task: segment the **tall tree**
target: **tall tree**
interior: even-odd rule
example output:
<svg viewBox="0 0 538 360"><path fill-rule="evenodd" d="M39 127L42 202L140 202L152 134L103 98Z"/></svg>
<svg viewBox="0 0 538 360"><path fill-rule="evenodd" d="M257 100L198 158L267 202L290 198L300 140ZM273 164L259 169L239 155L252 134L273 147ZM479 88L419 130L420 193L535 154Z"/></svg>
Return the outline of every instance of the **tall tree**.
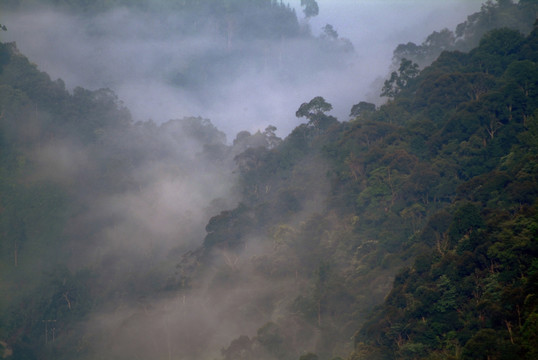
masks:
<svg viewBox="0 0 538 360"><path fill-rule="evenodd" d="M382 89L381 97L387 97L392 98L399 93L408 86L410 81L419 75L420 71L418 65L410 60L404 58L402 59L399 67L398 72L395 71L391 73L390 79L386 80Z"/></svg>
<svg viewBox="0 0 538 360"><path fill-rule="evenodd" d="M336 118L325 114L325 113L333 109L330 103L326 102L324 98L320 96L317 96L307 103L303 103L296 112L296 117L305 117L309 120L308 124L319 130L327 129L331 124L336 122Z"/></svg>
<svg viewBox="0 0 538 360"><path fill-rule="evenodd" d="M303 11L307 19L317 16L319 13L319 7L316 1L314 0L301 0L301 6L304 7Z"/></svg>

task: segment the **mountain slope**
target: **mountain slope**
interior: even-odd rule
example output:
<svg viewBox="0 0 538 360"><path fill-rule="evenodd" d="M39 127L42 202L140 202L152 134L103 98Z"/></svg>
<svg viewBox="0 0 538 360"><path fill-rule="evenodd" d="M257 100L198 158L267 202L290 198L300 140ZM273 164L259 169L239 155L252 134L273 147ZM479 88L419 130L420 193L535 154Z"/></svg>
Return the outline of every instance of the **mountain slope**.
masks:
<svg viewBox="0 0 538 360"><path fill-rule="evenodd" d="M135 123L111 90L66 89L60 80L53 81L9 44L0 44L0 205L1 247L0 346L6 359L174 358L273 359L473 359L534 358L536 323L538 154L538 28L527 36L508 28L488 32L470 52L443 52L431 66L419 71L412 61L404 60L382 90L390 99L380 107L362 101L352 108L353 120L344 123L327 114L332 107L321 95L298 106L296 115L306 120L284 139L277 138L274 126L255 133L239 132L231 145L209 120L198 118L171 120L158 126L151 121Z"/></svg>

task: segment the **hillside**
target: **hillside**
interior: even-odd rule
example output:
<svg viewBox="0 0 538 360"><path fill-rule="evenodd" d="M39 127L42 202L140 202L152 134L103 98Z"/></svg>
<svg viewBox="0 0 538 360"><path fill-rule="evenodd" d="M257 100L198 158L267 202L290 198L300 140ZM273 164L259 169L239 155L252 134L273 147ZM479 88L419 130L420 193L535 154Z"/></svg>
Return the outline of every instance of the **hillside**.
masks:
<svg viewBox="0 0 538 360"><path fill-rule="evenodd" d="M398 45L393 54L393 60L397 66L403 58L413 61L422 67L429 65L444 51L463 51L468 52L478 45L482 37L488 32L497 28L505 27L520 31L524 34L528 34L532 29L533 23L537 17L538 5L535 0L524 0L520 1L488 1L482 4L480 11L469 15L465 21L457 25L454 30L445 28L431 33L420 45L410 42Z"/></svg>
<svg viewBox="0 0 538 360"><path fill-rule="evenodd" d="M379 92L388 101L380 106L358 99L347 122L329 115L333 105L320 95L297 105L296 117L305 121L282 140L273 125L256 132L240 131L231 142L207 118L189 117L162 122L136 121L112 90L67 89L62 80L53 80L9 43L0 43L0 357L8 359L291 359L533 359L537 356L538 224L538 24L524 34L513 28L487 29L473 48L441 52L430 65L420 69L413 59L402 58ZM519 14L521 9L501 2L482 10ZM271 1L270 9L290 15L289 8ZM168 5L197 7L213 2L182 2ZM119 1L95 2L105 7L124 3ZM26 6L31 0L12 2L12 6ZM535 5L522 0L520 6Z"/></svg>
<svg viewBox="0 0 538 360"><path fill-rule="evenodd" d="M492 31L484 36L479 45L468 54L446 53L414 79L408 89L403 89L392 105L414 109L406 121L418 130L426 125L434 130L419 140L421 152L414 151L414 155L427 161L428 166L416 167L422 172L411 185L423 197L419 209L414 208L413 217L424 216L422 225L409 239L411 247L422 247L415 260L397 274L391 291L383 304L355 336L356 346L355 358L441 359L448 358L475 359L534 358L536 346L534 342L536 304L533 300L536 292L535 268L537 251L536 242L536 128L532 122L536 117L536 41L537 28L525 39L517 32L505 29ZM421 185L426 181L431 181L434 187Z"/></svg>
<svg viewBox="0 0 538 360"><path fill-rule="evenodd" d="M379 108L363 102L354 107L357 117L348 123L334 123L320 110L309 113L309 123L296 128L277 149L260 153L249 152L250 166L242 172L249 212L241 208L241 214L250 214L246 234L228 230L244 217L229 213L227 224L207 228L206 246L236 248L238 238L248 242L248 229L270 229L266 234L275 241L275 254L267 258L282 269L279 259L285 256L284 264L293 264L286 273L310 274L305 285L289 306L291 314L315 327L320 337L311 351L324 358L342 354L337 349L338 339L345 339L361 328L355 335L356 350L352 358L479 358L484 354L496 359L518 352L522 358L533 358L532 321L536 307L532 300L536 251L536 151L535 132L537 67L536 62L536 29L526 38L514 30L502 29L488 33L477 48L468 53L444 53L429 67L418 73L404 60L393 84L393 98ZM290 316L274 325L281 343L271 351L293 348L293 336L288 333ZM320 208L313 208L309 201L319 193L308 180L322 177L325 173L330 184ZM388 291L387 279L403 265L383 306L367 316ZM242 351L256 346L266 347L259 334L248 342L244 341ZM302 216L298 224L283 207L297 216ZM320 120L327 120L330 125L322 128ZM299 176L313 170L305 179Z"/></svg>

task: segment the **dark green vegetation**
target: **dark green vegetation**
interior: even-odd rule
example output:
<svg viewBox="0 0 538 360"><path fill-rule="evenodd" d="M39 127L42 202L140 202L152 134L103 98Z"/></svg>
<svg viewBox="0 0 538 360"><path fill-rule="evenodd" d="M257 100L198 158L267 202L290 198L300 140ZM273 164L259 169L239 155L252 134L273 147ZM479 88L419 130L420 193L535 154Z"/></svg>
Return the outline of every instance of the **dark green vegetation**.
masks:
<svg viewBox="0 0 538 360"><path fill-rule="evenodd" d="M253 134L241 131L230 146L210 121L194 117L160 124L132 122L129 114L111 91L76 89L71 93L33 66L12 44L0 44L0 356L10 359L185 358L215 358L205 347L214 345L223 359L234 359L533 359L537 357L538 301L538 27L527 35L506 27L487 32L470 52L444 52L422 72L406 59L381 90L390 100L380 107L362 101L352 108L353 121L339 122L328 113L333 106L320 96L299 105L296 115L308 119L283 140L276 137L274 126ZM199 212L194 201L186 205L205 224L205 239L192 220L168 233L135 234L126 224L125 213L143 211L130 208L117 210L104 200L143 195L160 174L188 179L183 169L195 174L209 173L221 181L235 169L239 202L235 207L221 197ZM208 329L221 323L228 311L237 323L231 342L215 344ZM173 309L185 307L194 312L193 298L204 304L203 312L219 318L178 318ZM140 252L133 252L138 236L177 244L165 249L154 244ZM98 318L103 312L120 323L115 327ZM132 208L146 203L128 202ZM508 6L502 1L492 7Z"/></svg>
<svg viewBox="0 0 538 360"><path fill-rule="evenodd" d="M468 16L466 21L458 25L454 31L445 28L440 31L435 31L427 37L425 41L419 45L412 42L401 44L395 49L393 59L397 64L404 58L411 60L421 66L429 65L433 61L444 51L469 51L478 45L482 37L491 30L502 27L508 27L526 33L531 31L533 23L537 16L537 5L535 0L522 0L518 1L504 0L488 0L481 6L481 11Z"/></svg>
<svg viewBox="0 0 538 360"><path fill-rule="evenodd" d="M253 214L247 229L262 230L268 218L281 224L271 231L279 246L278 257L294 255L287 273L312 274L307 285L291 304L292 314L315 326L321 335L315 350L323 359L339 354L334 347L360 327L365 315L385 294L386 289L380 281L399 266L406 265L397 275L392 290L382 305L355 336L356 348L352 359L398 358L467 359L535 358L536 279L538 222L537 203L537 114L538 98L537 29L527 39L515 30L502 29L487 33L477 48L468 53L444 53L431 66L400 84L394 98L375 111L365 104L356 108L356 120L322 129L312 121L299 127L276 149L259 154L253 166L243 171L246 204ZM286 212L309 208L304 201L315 193L308 180L293 177L315 156L327 167L316 169L319 177L326 171L331 184L323 208L298 225L289 222ZM289 325L280 324L280 346L270 349L292 348L293 336L285 332ZM238 236L228 237L223 233L217 246L237 247ZM242 343L245 353L254 344L268 348L258 336ZM238 343L232 343L233 355L228 359L237 358ZM260 188L275 191L273 196L258 193ZM282 223L286 224L286 236L282 237Z"/></svg>
<svg viewBox="0 0 538 360"><path fill-rule="evenodd" d="M385 171L394 173L384 194L390 201L389 214L395 211L415 225L410 236L397 242L404 252L412 252L416 259L396 275L393 288L382 305L356 335L355 359L416 359L532 359L536 357L536 270L538 250L537 167L536 119L538 101L537 32L537 27L526 39L516 31L504 29L492 31L484 36L478 47L468 54L444 53L392 101L386 105L387 114L404 114L404 127L393 141L397 144L391 157L386 150L380 158L386 158L387 164ZM401 127L402 116L392 121Z"/></svg>

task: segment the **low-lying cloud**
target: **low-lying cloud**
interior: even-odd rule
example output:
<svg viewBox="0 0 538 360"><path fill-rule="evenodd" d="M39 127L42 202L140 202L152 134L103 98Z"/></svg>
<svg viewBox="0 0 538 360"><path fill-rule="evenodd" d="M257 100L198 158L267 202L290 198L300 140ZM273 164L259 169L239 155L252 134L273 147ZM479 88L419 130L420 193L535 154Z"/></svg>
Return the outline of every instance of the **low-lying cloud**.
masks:
<svg viewBox="0 0 538 360"><path fill-rule="evenodd" d="M239 53L236 59L238 72L228 75L229 67L219 68L219 62L228 61L226 41L211 36L211 32L184 35L180 32L183 19L179 14L144 13L121 8L88 18L47 10L5 14L2 21L8 24L9 30L5 35L6 40L16 40L22 52L54 78L62 78L70 88L81 86L92 89L108 87L115 91L130 109L137 120L153 119L158 123L185 116L202 116L210 119L231 138L241 130L255 131L271 124L277 126L279 135L286 135L301 122L293 116L300 104L316 96L322 96L334 106L334 113L341 121L346 120L352 105L361 100L379 102L378 91L370 89L373 81L387 74L391 61L392 51L398 43L412 41L421 42L431 31L463 21L466 15L479 7L479 1L430 2L422 1L319 1L320 15L309 20L300 19L303 26L309 26L317 37L327 23L332 24L342 38L351 39L356 53L323 57L307 39L278 39L268 42L238 40L232 44ZM181 86L195 76L208 77L201 80L202 86ZM210 61L199 69L185 68L194 61ZM299 1L292 1L299 18L303 16Z"/></svg>

